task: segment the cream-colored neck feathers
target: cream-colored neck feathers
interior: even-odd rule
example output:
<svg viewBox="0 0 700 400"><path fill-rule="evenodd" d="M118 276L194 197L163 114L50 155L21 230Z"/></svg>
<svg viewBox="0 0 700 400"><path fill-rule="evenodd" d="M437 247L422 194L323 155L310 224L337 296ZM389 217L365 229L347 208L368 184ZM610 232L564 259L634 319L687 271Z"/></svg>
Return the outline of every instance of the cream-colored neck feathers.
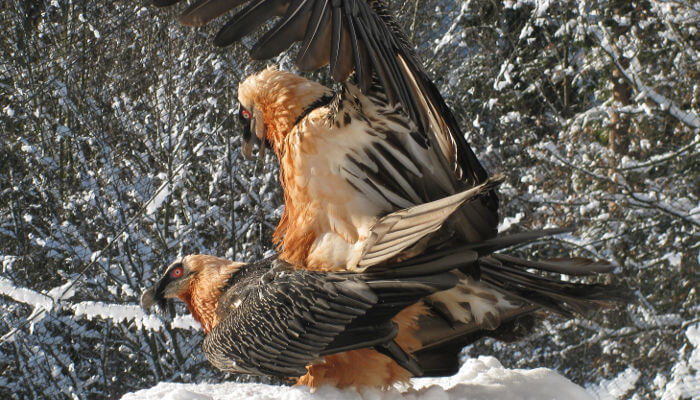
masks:
<svg viewBox="0 0 700 400"><path fill-rule="evenodd" d="M261 112L264 117L264 123L267 130L266 137L279 157L284 146L283 141L294 125L297 119L308 106L323 96L331 93L330 89L322 85L286 71L282 71L272 67L268 68L248 77L239 85L238 94L239 100L244 107L253 113Z"/></svg>
<svg viewBox="0 0 700 400"><path fill-rule="evenodd" d="M236 262L207 255L191 255L183 258L182 262L186 265L189 272L193 272L186 290L178 297L187 304L188 309L193 316L202 326L203 330L207 333L219 323L216 311L219 298L228 278L239 269L244 263Z"/></svg>

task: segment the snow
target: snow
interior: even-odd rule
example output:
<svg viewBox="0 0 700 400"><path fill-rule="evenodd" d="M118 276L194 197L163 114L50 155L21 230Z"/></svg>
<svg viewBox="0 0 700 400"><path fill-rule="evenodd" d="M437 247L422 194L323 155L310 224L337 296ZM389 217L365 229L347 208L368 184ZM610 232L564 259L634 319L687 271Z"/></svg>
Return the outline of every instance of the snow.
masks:
<svg viewBox="0 0 700 400"><path fill-rule="evenodd" d="M662 95L655 91L640 80L634 70L634 64L639 64L638 60L634 58L631 63L633 67L629 70L622 67L619 61L619 55L609 40L610 35L601 22L597 26L590 26L588 31L597 37L602 49L613 59L620 72L624 75L626 79L634 84L639 93L639 96L647 96L660 106L662 110L667 111L680 121L695 129L700 128L700 118L692 111L684 111L676 104Z"/></svg>
<svg viewBox="0 0 700 400"><path fill-rule="evenodd" d="M238 399L260 400L279 399L300 400L304 399L371 400L402 400L497 399L505 400L526 399L554 399L581 400L595 399L591 394L554 371L544 368L530 370L512 369L505 368L493 357L483 356L476 359L468 359L455 376L442 378L413 378L409 388L382 391L375 389L359 389L352 388L340 389L329 386L321 387L314 393L308 388L232 382L189 384L162 382L155 387L124 395L121 400L215 400Z"/></svg>
<svg viewBox="0 0 700 400"><path fill-rule="evenodd" d="M174 317L171 323L171 327L180 329L189 330L201 330L201 325L193 318L191 314L185 315L178 315Z"/></svg>
<svg viewBox="0 0 700 400"><path fill-rule="evenodd" d="M121 322L132 322L138 329L142 329L150 331L159 331L163 329L164 323L157 315L145 312L139 304L119 304L91 301L84 301L71 305L70 307L76 317L83 317L89 320L97 318L107 320L111 320L116 323ZM189 314L184 315L175 315L169 325L175 329L192 330L196 331L201 329L200 324Z"/></svg>
<svg viewBox="0 0 700 400"><path fill-rule="evenodd" d="M498 226L498 232L504 232L511 228L513 226L517 226L517 224L525 217L524 213L520 212L519 212L513 217L507 217L503 218L503 220Z"/></svg>
<svg viewBox="0 0 700 400"><path fill-rule="evenodd" d="M660 388L656 394L662 400L673 400L681 398L689 398L696 399L700 397L700 323L696 323L689 326L684 334L693 348L687 360L681 359L672 369L671 380L669 381L662 375L657 375L653 382ZM679 352L683 352L682 348Z"/></svg>
<svg viewBox="0 0 700 400"><path fill-rule="evenodd" d="M53 307L53 301L51 297L40 293L30 289L15 286L10 280L0 277L0 295L8 296L16 301L30 305L36 308L49 309Z"/></svg>
<svg viewBox="0 0 700 400"><path fill-rule="evenodd" d="M497 91L500 91L504 89L510 84L512 83L512 78L511 73L514 69L514 65L508 61L507 61L501 65L501 68L499 73L493 84L493 88Z"/></svg>
<svg viewBox="0 0 700 400"><path fill-rule="evenodd" d="M612 400L620 398L625 398L625 396L630 390L634 389L636 383L641 375L640 371L633 367L629 367L615 378L608 380L604 380L597 385L587 388L600 400Z"/></svg>
<svg viewBox="0 0 700 400"><path fill-rule="evenodd" d="M156 190L155 194L151 200L148 204L146 208L146 215L151 215L162 206L163 203L171 193L172 189L172 186L170 182L166 181Z"/></svg>
<svg viewBox="0 0 700 400"><path fill-rule="evenodd" d="M55 302L72 296L74 291L69 290L73 282L69 282L59 287L51 289L46 295L30 289L16 286L13 282L7 279L0 277L0 296L8 296L17 302L24 303L33 307L31 314L27 317L30 333L33 333L35 324L45 317L45 313L53 308ZM0 341L12 340L19 329L16 328L11 330L1 337Z"/></svg>
<svg viewBox="0 0 700 400"><path fill-rule="evenodd" d="M109 304L101 302L88 301L84 301L71 306L76 316L83 316L90 320L96 317L104 319L110 319L116 322L133 321L138 328L144 328L150 330L158 330L162 329L162 323L154 314L146 314L140 305L129 305Z"/></svg>

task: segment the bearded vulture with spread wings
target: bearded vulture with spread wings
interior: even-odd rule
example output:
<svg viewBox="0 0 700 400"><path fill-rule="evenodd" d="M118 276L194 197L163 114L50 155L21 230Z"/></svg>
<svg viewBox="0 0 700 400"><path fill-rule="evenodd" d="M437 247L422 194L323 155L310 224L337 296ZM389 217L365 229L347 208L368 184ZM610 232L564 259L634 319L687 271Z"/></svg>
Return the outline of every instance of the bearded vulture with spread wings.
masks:
<svg viewBox="0 0 700 400"><path fill-rule="evenodd" d="M531 325L541 308L567 315L584 314L624 297L618 288L570 283L541 275L545 271L579 276L611 271L611 265L580 259L531 261L493 252L560 230L534 232L497 237L498 203L494 189L504 178L488 176L466 142L452 113L421 67L406 38L380 0L202 0L191 5L179 19L185 25L201 25L237 6L245 5L214 38L217 45L229 45L275 17L282 17L252 46L251 57L263 60L274 56L300 41L297 65L304 72L329 65L332 77L341 84L336 91L291 73L271 67L249 77L239 84L239 117L244 127L243 150L249 156L255 143L263 150L269 146L278 158L286 208L274 236L280 255L258 263L242 264L202 255L187 256L171 265L156 286L142 295L144 308L174 297L182 299L207 333L203 348L212 364L226 371L294 377L304 374L298 382L314 387L324 384L387 386L415 375L445 375L457 370L459 348L485 334L503 338L515 338L520 325ZM156 5L169 5L177 1L155 0Z"/></svg>

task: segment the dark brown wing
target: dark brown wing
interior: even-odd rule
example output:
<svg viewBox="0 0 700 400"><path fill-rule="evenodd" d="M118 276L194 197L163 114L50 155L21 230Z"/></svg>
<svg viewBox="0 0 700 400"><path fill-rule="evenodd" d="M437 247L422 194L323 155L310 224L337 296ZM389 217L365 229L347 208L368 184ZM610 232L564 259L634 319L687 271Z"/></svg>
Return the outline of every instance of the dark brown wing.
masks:
<svg viewBox="0 0 700 400"><path fill-rule="evenodd" d="M430 132L431 144L441 151L456 179L470 185L482 182L486 177L486 173L467 144L454 117L435 86L427 76L417 59L407 38L390 14L386 5L381 0L200 0L191 5L181 16L180 21L186 25L202 25L236 7L243 6L220 30L214 41L217 46L227 46L240 39L265 23L277 17L281 17L256 43L250 51L253 59L269 59L288 49L294 42L302 42L296 61L298 67L304 71L312 71L329 64L332 78L344 83L353 71L358 85L365 94L370 89L373 76L377 77L393 104L400 103L413 122L424 132ZM154 0L155 5L164 6L176 3L172 0Z"/></svg>
<svg viewBox="0 0 700 400"><path fill-rule="evenodd" d="M261 265L250 265L258 271L233 285L222 298L219 312L229 314L204 338L203 349L209 361L218 368L232 372L281 376L301 376L306 372L305 366L325 355L361 348L373 347L395 359L398 363L415 374L421 373L414 361L404 353L393 341L399 329L391 320L398 312L427 295L453 287L458 279L452 274L443 272L432 275L383 279L378 275L372 279L366 278L361 274L328 274L292 269L285 264L267 260L274 268L267 270ZM249 274L244 266L238 274Z"/></svg>

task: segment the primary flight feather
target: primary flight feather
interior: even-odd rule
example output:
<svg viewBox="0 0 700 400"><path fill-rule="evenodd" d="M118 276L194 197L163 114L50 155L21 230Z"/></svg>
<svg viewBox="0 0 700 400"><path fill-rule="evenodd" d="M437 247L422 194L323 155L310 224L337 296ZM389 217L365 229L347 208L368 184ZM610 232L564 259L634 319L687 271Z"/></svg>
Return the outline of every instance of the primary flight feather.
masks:
<svg viewBox="0 0 700 400"><path fill-rule="evenodd" d="M199 0L184 11L180 18L182 24L196 26L203 25L233 9L245 4L221 29L214 40L217 46L227 46L239 40L274 18L281 17L256 43L250 51L253 59L269 59L290 47L295 42L302 42L296 61L300 71L311 71L329 65L331 75L336 82L345 83L352 73L356 84L366 95L376 80L391 104L401 104L406 114L421 132L430 132L428 139L442 154L447 165L459 180L473 184L484 181L486 174L465 140L454 117L437 89L423 69L408 39L394 19L384 0ZM156 6L167 6L180 2L176 0L153 0Z"/></svg>

